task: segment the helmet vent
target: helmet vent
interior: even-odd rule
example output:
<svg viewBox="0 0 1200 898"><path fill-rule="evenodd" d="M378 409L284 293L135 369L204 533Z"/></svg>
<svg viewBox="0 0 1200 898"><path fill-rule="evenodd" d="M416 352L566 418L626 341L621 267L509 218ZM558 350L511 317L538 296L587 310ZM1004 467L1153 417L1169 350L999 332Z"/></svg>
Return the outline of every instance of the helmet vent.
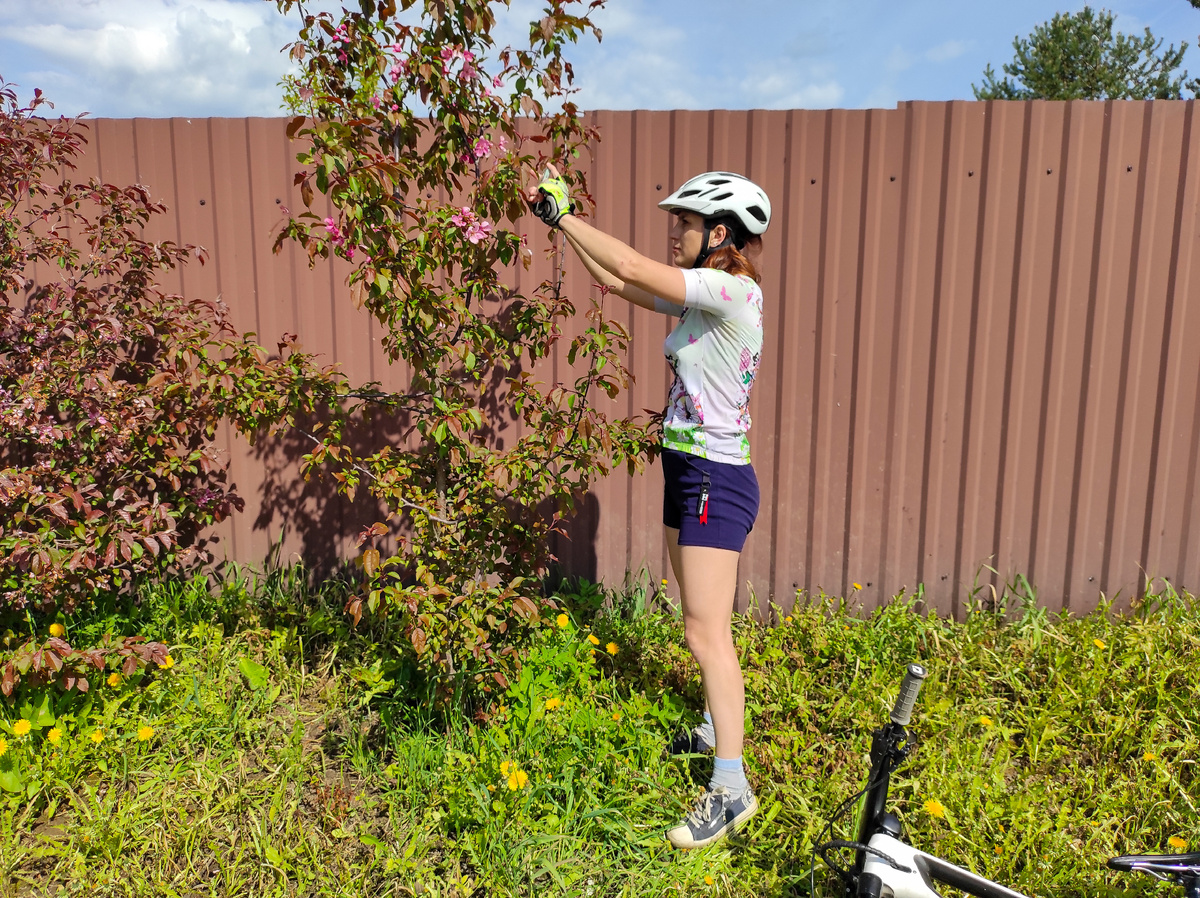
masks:
<svg viewBox="0 0 1200 898"><path fill-rule="evenodd" d="M731 197L733 194L730 190L725 192L708 198L715 202L722 201Z"/></svg>
<svg viewBox="0 0 1200 898"><path fill-rule="evenodd" d="M696 189L681 191L676 195L680 198L684 198L693 196L697 195L700 191Z"/></svg>
<svg viewBox="0 0 1200 898"><path fill-rule="evenodd" d="M761 222L766 223L768 219L767 215L761 207L757 205L751 205L746 207L746 211L753 215L755 219Z"/></svg>

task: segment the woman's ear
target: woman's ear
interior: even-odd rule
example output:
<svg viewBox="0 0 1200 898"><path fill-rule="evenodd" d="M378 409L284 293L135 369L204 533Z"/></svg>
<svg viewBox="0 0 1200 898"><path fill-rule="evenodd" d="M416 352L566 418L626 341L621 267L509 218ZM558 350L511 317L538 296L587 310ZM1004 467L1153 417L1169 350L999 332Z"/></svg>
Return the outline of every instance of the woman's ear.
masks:
<svg viewBox="0 0 1200 898"><path fill-rule="evenodd" d="M710 249L720 246L729 236L729 230L724 224L717 224L711 229L708 247Z"/></svg>

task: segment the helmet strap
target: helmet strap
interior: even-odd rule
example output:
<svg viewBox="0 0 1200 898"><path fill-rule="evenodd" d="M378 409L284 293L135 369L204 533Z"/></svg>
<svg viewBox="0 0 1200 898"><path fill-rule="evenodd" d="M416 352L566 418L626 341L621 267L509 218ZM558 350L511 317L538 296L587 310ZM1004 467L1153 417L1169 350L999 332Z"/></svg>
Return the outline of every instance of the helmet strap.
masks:
<svg viewBox="0 0 1200 898"><path fill-rule="evenodd" d="M701 268L706 260L715 250L720 249L733 244L732 229L726 224L726 237L722 242L715 246L710 247L709 244L711 235L712 225L707 219L704 223L704 229L702 237L702 247L697 257L692 266L693 269Z"/></svg>

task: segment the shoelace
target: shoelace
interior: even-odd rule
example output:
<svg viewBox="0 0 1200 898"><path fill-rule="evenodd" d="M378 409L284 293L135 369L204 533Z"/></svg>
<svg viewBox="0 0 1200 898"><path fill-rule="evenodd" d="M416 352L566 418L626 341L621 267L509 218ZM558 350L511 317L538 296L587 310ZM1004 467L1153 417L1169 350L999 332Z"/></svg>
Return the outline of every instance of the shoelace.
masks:
<svg viewBox="0 0 1200 898"><path fill-rule="evenodd" d="M715 791L706 791L694 810L689 814L688 819L689 823L702 824L712 821L712 811L716 795Z"/></svg>

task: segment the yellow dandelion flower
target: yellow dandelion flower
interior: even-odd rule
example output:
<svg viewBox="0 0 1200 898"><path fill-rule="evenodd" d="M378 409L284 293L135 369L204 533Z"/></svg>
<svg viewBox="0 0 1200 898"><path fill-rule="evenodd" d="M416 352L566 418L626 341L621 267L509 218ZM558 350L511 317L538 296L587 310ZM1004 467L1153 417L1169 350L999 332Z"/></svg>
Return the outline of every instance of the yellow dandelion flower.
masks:
<svg viewBox="0 0 1200 898"><path fill-rule="evenodd" d="M507 777L512 766L510 760L505 760L501 762L500 767L499 767L501 775Z"/></svg>
<svg viewBox="0 0 1200 898"><path fill-rule="evenodd" d="M548 711L554 710L562 705L562 700L557 697L552 697L545 702L545 709Z"/></svg>
<svg viewBox="0 0 1200 898"><path fill-rule="evenodd" d="M98 728L92 732L89 737L93 743L98 744L104 741L105 735L101 729Z"/></svg>
<svg viewBox="0 0 1200 898"><path fill-rule="evenodd" d="M147 725L142 725L137 732L137 737L138 741L144 742L152 738L155 732L153 728Z"/></svg>
<svg viewBox="0 0 1200 898"><path fill-rule="evenodd" d="M704 880L705 884L710 886L714 884L714 878L710 875L705 875Z"/></svg>
<svg viewBox="0 0 1200 898"><path fill-rule="evenodd" d="M619 711L612 713L612 719L615 721L619 721L622 719L622 715Z"/></svg>
<svg viewBox="0 0 1200 898"><path fill-rule="evenodd" d="M989 717L985 715L979 716L978 722L981 726L985 727L990 727L994 725L994 721Z"/></svg>
<svg viewBox="0 0 1200 898"><path fill-rule="evenodd" d="M169 669L173 667L175 662L169 654L164 657L163 663L160 666L164 669Z"/></svg>
<svg viewBox="0 0 1200 898"><path fill-rule="evenodd" d="M523 770L515 769L508 777L507 783L509 791L516 791L525 787L528 782L528 776Z"/></svg>
<svg viewBox="0 0 1200 898"><path fill-rule="evenodd" d="M53 727L47 732L46 739L53 745L57 745L61 738L61 730L57 727Z"/></svg>
<svg viewBox="0 0 1200 898"><path fill-rule="evenodd" d="M792 623L793 621L793 617L789 615L785 617L785 623Z"/></svg>
<svg viewBox="0 0 1200 898"><path fill-rule="evenodd" d="M7 752L8 746L7 742L4 738L0 737L0 756L2 756Z"/></svg>
<svg viewBox="0 0 1200 898"><path fill-rule="evenodd" d="M861 584L854 582L856 583L852 583L853 588L857 591L861 591L863 588Z"/></svg>
<svg viewBox="0 0 1200 898"><path fill-rule="evenodd" d="M1166 841L1169 847L1177 851L1181 851L1187 848L1187 841L1177 836L1172 836Z"/></svg>
<svg viewBox="0 0 1200 898"><path fill-rule="evenodd" d="M113 672L107 679L107 683L110 687L115 688L120 685L122 679L119 673Z"/></svg>
<svg viewBox="0 0 1200 898"><path fill-rule="evenodd" d="M489 792L495 792L496 788L494 784L488 784L487 788Z"/></svg>
<svg viewBox="0 0 1200 898"><path fill-rule="evenodd" d="M65 635L65 627L59 623L52 623L49 628L49 634L53 637L61 637Z"/></svg>
<svg viewBox="0 0 1200 898"><path fill-rule="evenodd" d="M1150 751L1146 751L1143 755L1143 761L1149 762L1155 760L1157 756L1154 752Z"/></svg>
<svg viewBox="0 0 1200 898"><path fill-rule="evenodd" d="M1093 643L1097 648L1102 650L1106 648L1106 643L1100 639L1093 639Z"/></svg>
<svg viewBox="0 0 1200 898"><path fill-rule="evenodd" d="M24 719L19 719L13 726L13 732L15 736L22 737L27 736L31 729L31 725L29 721Z"/></svg>
<svg viewBox="0 0 1200 898"><path fill-rule="evenodd" d="M661 581L661 585L664 589L667 588L668 584L668 580L664 577Z"/></svg>
<svg viewBox="0 0 1200 898"><path fill-rule="evenodd" d="M593 645L600 645L600 640L593 634L588 634L587 640Z"/></svg>
<svg viewBox="0 0 1200 898"><path fill-rule="evenodd" d="M611 655L615 656L618 652L619 648L615 642L609 642L605 647L607 652Z"/></svg>
<svg viewBox="0 0 1200 898"><path fill-rule="evenodd" d="M924 802L924 809L930 816L941 819L945 817L945 808L943 804L935 799L931 799Z"/></svg>
<svg viewBox="0 0 1200 898"><path fill-rule="evenodd" d="M559 628L566 628L570 622L568 615L564 613L560 613L556 619L556 623Z"/></svg>
<svg viewBox="0 0 1200 898"><path fill-rule="evenodd" d="M1001 845L996 845L995 847L995 851L996 855L1000 855L1003 853L1003 849Z"/></svg>
<svg viewBox="0 0 1200 898"><path fill-rule="evenodd" d="M528 776L525 771L518 770L515 774L519 786L523 788L528 784Z"/></svg>

